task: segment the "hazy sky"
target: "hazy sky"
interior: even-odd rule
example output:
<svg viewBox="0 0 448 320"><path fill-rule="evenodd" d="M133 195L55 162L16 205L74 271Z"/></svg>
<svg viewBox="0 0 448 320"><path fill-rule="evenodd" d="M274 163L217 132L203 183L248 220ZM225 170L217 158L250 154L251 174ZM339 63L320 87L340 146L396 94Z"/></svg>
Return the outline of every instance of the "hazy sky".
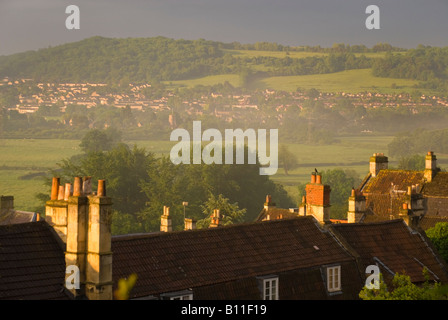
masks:
<svg viewBox="0 0 448 320"><path fill-rule="evenodd" d="M203 39L230 42L253 43L259 41L276 42L287 45L313 45L330 46L335 43L358 44L373 45L380 42L385 42L402 47L415 47L419 44L435 46L448 46L448 0L306 0L121 0L0 0L0 55L38 49L74 41L97 35L108 37L143 37L164 36L177 39ZM73 4L80 8L80 30L67 30L64 22L68 16L65 12L66 6ZM368 30L365 26L365 21L368 16L365 12L367 5L376 4L380 9L380 30Z"/></svg>

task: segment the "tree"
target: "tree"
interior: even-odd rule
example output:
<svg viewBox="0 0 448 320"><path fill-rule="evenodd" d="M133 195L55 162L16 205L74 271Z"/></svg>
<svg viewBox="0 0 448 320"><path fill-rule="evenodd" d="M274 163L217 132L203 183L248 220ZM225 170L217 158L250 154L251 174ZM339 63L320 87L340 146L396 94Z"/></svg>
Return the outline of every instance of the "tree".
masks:
<svg viewBox="0 0 448 320"><path fill-rule="evenodd" d="M418 286L413 283L408 275L396 273L393 278L391 287L389 289L384 282L380 274L380 289L369 289L365 287L359 292L359 297L364 300L448 300L448 286L437 283L431 283L429 280L427 268L423 268L423 273L427 279L422 286Z"/></svg>
<svg viewBox="0 0 448 320"><path fill-rule="evenodd" d="M88 131L81 141L80 146L84 153L95 152L108 151L112 149L121 139L121 134L117 131L113 129L100 130L98 129L95 129Z"/></svg>
<svg viewBox="0 0 448 320"><path fill-rule="evenodd" d="M429 238L445 261L448 262L448 222L439 222L433 227L426 230L426 234L428 238Z"/></svg>
<svg viewBox="0 0 448 320"><path fill-rule="evenodd" d="M401 157L398 164L398 169L407 170L416 170L420 171L425 169L425 156L417 154L414 155Z"/></svg>
<svg viewBox="0 0 448 320"><path fill-rule="evenodd" d="M278 158L279 156L279 164L284 170L286 175L289 175L289 171L294 169L298 167L298 163L297 159L293 153L289 151L288 147L284 145L281 145L279 149Z"/></svg>
<svg viewBox="0 0 448 320"><path fill-rule="evenodd" d="M198 221L196 226L199 228L208 228L210 224L211 220L211 216L216 208L220 210L220 218L222 225L229 225L235 223L239 223L243 222L243 219L247 209L240 209L237 203L230 203L228 198L225 198L221 193L217 197L211 193L210 196L205 203L201 207L205 218Z"/></svg>

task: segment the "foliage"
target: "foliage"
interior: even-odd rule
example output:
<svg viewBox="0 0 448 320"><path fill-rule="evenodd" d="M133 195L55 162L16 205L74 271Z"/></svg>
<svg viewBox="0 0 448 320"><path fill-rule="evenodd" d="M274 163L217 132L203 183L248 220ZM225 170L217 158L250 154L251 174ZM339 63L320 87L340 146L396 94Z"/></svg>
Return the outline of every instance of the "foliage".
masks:
<svg viewBox="0 0 448 320"><path fill-rule="evenodd" d="M286 176L290 170L293 170L298 167L298 162L296 156L289 150L287 146L283 145L281 145L278 151L279 165L280 166L284 169Z"/></svg>
<svg viewBox="0 0 448 320"><path fill-rule="evenodd" d="M205 203L201 205L202 211L204 215L204 219L197 221L197 228L208 228L210 224L212 215L215 209L220 209L220 223L223 225L228 225L242 222L247 209L240 209L237 203L230 203L228 198L225 198L221 193L217 197L214 195L212 193Z"/></svg>
<svg viewBox="0 0 448 320"><path fill-rule="evenodd" d="M131 274L128 278L124 279L124 278L118 280L118 288L115 290L114 295L117 300L128 300L130 295L130 293L134 286L138 278L137 274Z"/></svg>
<svg viewBox="0 0 448 320"><path fill-rule="evenodd" d="M403 157L405 158L415 154L426 154L427 151L432 151L440 153L448 153L448 129L434 130L416 129L418 130L397 135L388 145L389 155L393 157Z"/></svg>
<svg viewBox="0 0 448 320"><path fill-rule="evenodd" d="M80 146L84 153L94 152L98 152L111 150L113 146L120 142L120 133L115 130L111 128L107 128L109 129L103 130L95 129L88 131L81 141Z"/></svg>
<svg viewBox="0 0 448 320"><path fill-rule="evenodd" d="M428 278L427 274L428 270L424 268L423 273L427 279L421 287L411 282L409 275L396 273L393 278L391 288L387 287L383 280L382 275L380 277L380 289L369 289L365 287L359 292L359 297L364 300L448 300L448 286L437 283L431 283Z"/></svg>
<svg viewBox="0 0 448 320"><path fill-rule="evenodd" d="M430 228L425 231L427 236L431 241L434 245L439 253L447 263L448 261L448 222L438 222L434 227Z"/></svg>
<svg viewBox="0 0 448 320"><path fill-rule="evenodd" d="M416 154L411 156L405 157L401 157L399 160L398 165L398 169L407 170L415 170L420 171L425 169L425 155Z"/></svg>
<svg viewBox="0 0 448 320"><path fill-rule="evenodd" d="M176 40L162 37L114 39L96 36L74 43L65 44L55 47L0 57L0 74L6 74L10 77L21 77L32 78L38 81L61 81L79 82L83 81L112 83L122 86L131 83L192 79L208 75L229 74L246 74L242 66L262 66L269 71L269 75L297 75L335 72L350 69L367 68L371 66L371 60L363 55L359 57L348 50L329 50L327 56L311 56L303 58L291 58L287 56L280 58L268 56L253 57L233 55L221 49L226 48L237 48L239 45L232 45L200 39L196 40ZM253 50L270 49L281 50L285 47L276 44L258 43L253 46Z"/></svg>
<svg viewBox="0 0 448 320"><path fill-rule="evenodd" d="M260 164L222 165L213 164L209 165L174 165L168 157L157 158L143 148L133 147L120 143L106 151L92 151L63 160L58 164L59 169L51 172L51 176L60 176L62 181L70 181L76 176L90 176L94 179L105 179L107 183L107 195L113 198L114 208L112 230L114 234L158 231L160 224L160 218L163 206L169 206L175 230L183 228L183 202L188 201L188 217L198 220L204 219L204 213L214 205L222 207L224 217L224 223L248 221L253 221L262 208L265 196L270 193L279 205L291 206L292 202L283 187L271 181L268 176L259 175ZM40 195L41 200L45 200L47 196ZM46 183L50 183L50 175Z"/></svg>

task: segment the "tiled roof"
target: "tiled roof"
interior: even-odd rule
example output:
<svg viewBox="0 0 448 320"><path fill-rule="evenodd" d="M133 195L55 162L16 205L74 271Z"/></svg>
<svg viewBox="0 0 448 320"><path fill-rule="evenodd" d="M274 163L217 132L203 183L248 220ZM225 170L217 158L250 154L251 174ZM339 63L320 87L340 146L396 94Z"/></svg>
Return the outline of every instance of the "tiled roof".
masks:
<svg viewBox="0 0 448 320"><path fill-rule="evenodd" d="M426 183L423 187L422 192L425 196L436 197L448 197L448 172L438 172L434 177L430 183Z"/></svg>
<svg viewBox="0 0 448 320"><path fill-rule="evenodd" d="M448 222L448 216L436 216L426 215L420 220L419 225L423 230L426 230L435 226L437 223L442 222Z"/></svg>
<svg viewBox="0 0 448 320"><path fill-rule="evenodd" d="M314 217L300 217L293 219L270 221L208 229L134 236L121 236L112 238L113 261L114 265L113 279L116 284L118 279L126 277L133 273L137 274L138 280L132 292L134 297L138 297L165 292L171 292L190 288L241 280L256 276L318 266L335 262L354 261L352 257L338 244L330 233L321 229Z"/></svg>
<svg viewBox="0 0 448 320"><path fill-rule="evenodd" d="M286 219L297 218L298 214L298 212L294 212L287 209L281 208L277 208L273 207L275 208L270 208L267 210L264 208L260 213L256 220L257 221L263 221L267 216L269 213L269 220Z"/></svg>
<svg viewBox="0 0 448 320"><path fill-rule="evenodd" d="M6 210L0 214L0 225L4 225L15 224L33 222L37 220L37 215L39 215L35 212L31 212L12 210Z"/></svg>
<svg viewBox="0 0 448 320"><path fill-rule="evenodd" d="M377 216L381 217L381 220L388 220L390 215L397 217L404 201L409 186L415 185L423 183L424 173L421 171L399 170L389 170L381 170L376 177L371 177L364 182L362 190L363 193L366 197L366 207ZM368 217L368 221L374 221L376 217Z"/></svg>
<svg viewBox="0 0 448 320"><path fill-rule="evenodd" d="M331 225L329 228L354 250L360 255L360 259L365 269L369 265L378 264L385 278L393 276L387 271L387 267L395 273L405 273L411 277L411 281L418 283L426 281L421 273L424 265L431 271L430 276L432 279L436 279L436 274L440 281L448 282L448 272L446 266L443 261L433 250L428 240L422 235L415 231L411 231L401 219L381 222L367 224L363 223L343 224Z"/></svg>
<svg viewBox="0 0 448 320"><path fill-rule="evenodd" d="M65 279L65 265L64 250L60 247L52 230L43 220L38 222L18 224L4 226L0 226L0 299L23 299L28 300L67 299L67 296L62 291Z"/></svg>
<svg viewBox="0 0 448 320"><path fill-rule="evenodd" d="M391 187L393 183L395 190L407 191L408 186L419 184L422 184L424 176L423 171L397 170L393 170L389 169L387 170L380 170L377 176L371 178L366 184L363 190L364 194L374 193L385 194L389 194L391 191Z"/></svg>

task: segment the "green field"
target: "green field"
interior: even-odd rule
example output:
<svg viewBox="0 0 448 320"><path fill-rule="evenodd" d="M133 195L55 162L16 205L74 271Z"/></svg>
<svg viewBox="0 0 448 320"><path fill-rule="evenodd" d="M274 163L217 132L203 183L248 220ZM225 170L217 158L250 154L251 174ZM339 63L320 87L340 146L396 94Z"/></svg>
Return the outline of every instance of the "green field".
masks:
<svg viewBox="0 0 448 320"><path fill-rule="evenodd" d="M255 87L264 88L268 88L276 90L294 91L299 87L303 89L315 88L324 92L346 92L355 93L367 91L385 93L394 93L409 92L413 90L418 81L412 80L374 77L371 73L371 69L357 69L328 74L309 75L297 76L284 76L264 78L254 84ZM392 84L396 84L396 88L392 89Z"/></svg>
<svg viewBox="0 0 448 320"><path fill-rule="evenodd" d="M34 195L40 192L49 193L49 188L43 184L42 175L48 172L48 170L57 168L56 163L65 158L80 153L79 141L75 140L43 139L0 139L0 195L13 195L15 199L15 207L19 210L34 210L40 204ZM286 175L281 167L276 174L271 177L275 182L282 184L291 196L297 199L297 184L309 181L311 172L316 168L320 171L338 168L355 170L362 179L369 171L369 157L375 152L384 152L387 156L387 146L393 137L385 136L372 136L367 135L355 137L341 137L339 143L324 146L296 144L287 144L289 150L295 154L300 166ZM127 144L143 147L157 156L168 155L171 147L175 142L165 141L128 141ZM444 168L448 162L448 155L436 154L440 163ZM396 166L394 159L390 159L390 166Z"/></svg>
<svg viewBox="0 0 448 320"><path fill-rule="evenodd" d="M297 76L283 76L269 77L256 80L250 85L251 89L271 89L292 92L300 88L304 90L314 88L324 92L347 92L352 93L367 92L375 92L387 94L399 94L405 92L410 92L414 90L414 86L419 82L415 80L386 78L374 77L371 73L371 69L357 69L328 74L305 75ZM237 87L241 86L240 76L233 74L219 75L187 80L165 82L166 85L174 87L185 87L192 88L198 85L209 86L214 85L228 81L232 86Z"/></svg>
<svg viewBox="0 0 448 320"><path fill-rule="evenodd" d="M21 210L33 210L40 204L34 196L40 192L49 192L48 187L43 184L42 175L48 172L48 170L57 168L56 164L62 159L72 156L81 152L78 140L42 139L0 139L0 195L13 195L15 199L15 208ZM368 159L372 152L386 152L386 147L391 137L361 137L359 138L343 138L340 143L329 146L313 146L297 144L288 144L289 149L296 154L301 166L286 176L281 168L272 178L285 186L292 196L295 196L297 183L308 181L309 174L316 167L320 170L340 167L353 169L363 175L368 171ZM157 155L168 155L174 142L166 141L127 141L131 145L136 144Z"/></svg>

